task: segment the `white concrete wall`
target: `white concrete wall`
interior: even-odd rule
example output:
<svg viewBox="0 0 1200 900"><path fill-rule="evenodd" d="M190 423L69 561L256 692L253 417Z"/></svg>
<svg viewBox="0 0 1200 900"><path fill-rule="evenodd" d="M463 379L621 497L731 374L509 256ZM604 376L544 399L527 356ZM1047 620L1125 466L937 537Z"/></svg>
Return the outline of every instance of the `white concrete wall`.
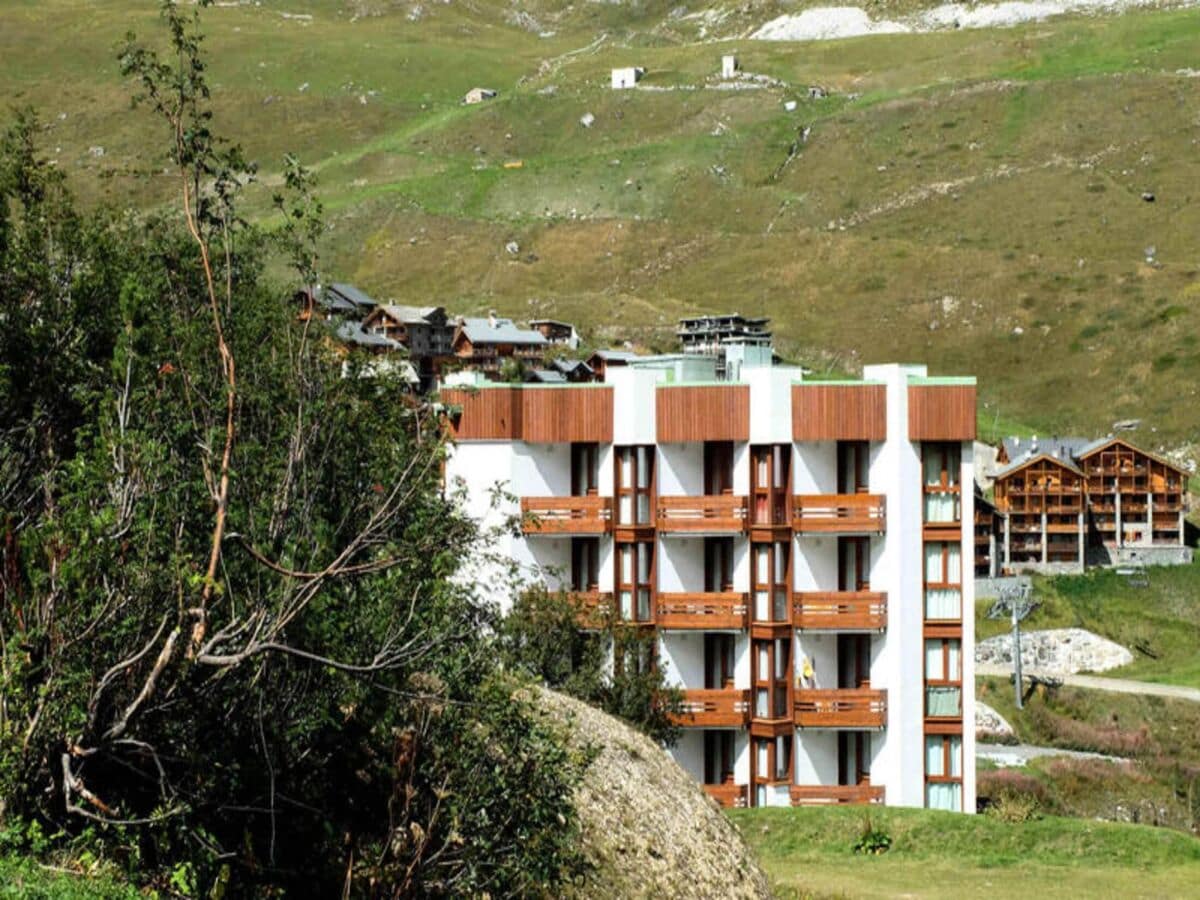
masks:
<svg viewBox="0 0 1200 900"><path fill-rule="evenodd" d="M836 537L805 536L794 541L793 550L793 577L795 590L802 591L836 590L838 585L838 542Z"/></svg>
<svg viewBox="0 0 1200 900"><path fill-rule="evenodd" d="M657 464L657 488L659 496L698 496L704 494L704 444L697 442L667 443L658 445Z"/></svg>
<svg viewBox="0 0 1200 900"><path fill-rule="evenodd" d="M838 688L837 634L810 631L796 632L794 659L795 663L795 678L799 677L803 670L803 662L806 658L810 661L814 675L814 688L822 690Z"/></svg>
<svg viewBox="0 0 1200 900"><path fill-rule="evenodd" d="M658 545L658 590L662 592L700 592L704 590L705 561L704 554L704 540L695 538L661 538Z"/></svg>
<svg viewBox="0 0 1200 900"><path fill-rule="evenodd" d="M793 367L751 367L743 366L741 380L750 384L750 444L787 444L792 442L792 416L791 395L793 383L802 379L801 371Z"/></svg>
<svg viewBox="0 0 1200 900"><path fill-rule="evenodd" d="M794 780L797 785L825 785L838 784L838 750L837 733L832 731L814 731L806 730L797 732L797 738L794 744Z"/></svg>
<svg viewBox="0 0 1200 900"><path fill-rule="evenodd" d="M749 443L736 442L733 447L733 477L732 486L733 494L737 496L747 496L750 492L751 452Z"/></svg>
<svg viewBox="0 0 1200 900"><path fill-rule="evenodd" d="M704 633L699 631L687 632L662 632L659 637L660 661L665 681L670 685L682 688L700 689L704 688Z"/></svg>
<svg viewBox="0 0 1200 900"><path fill-rule="evenodd" d="M652 369L625 367L616 367L606 371L605 381L614 387L614 420L613 443L617 445L654 444L656 439L656 395L655 386L662 377L662 371Z"/></svg>
<svg viewBox="0 0 1200 900"><path fill-rule="evenodd" d="M795 453L793 459L793 489L795 494L833 494L837 492L837 441L806 441L794 443Z"/></svg>
<svg viewBox="0 0 1200 900"><path fill-rule="evenodd" d="M569 444L533 444L518 442L512 445L512 463L509 477L513 492L521 496L538 497L571 496L571 452Z"/></svg>
<svg viewBox="0 0 1200 900"><path fill-rule="evenodd" d="M677 743L670 751L672 758L698 782L703 784L705 775L704 734L703 729L684 729Z"/></svg>
<svg viewBox="0 0 1200 900"><path fill-rule="evenodd" d="M751 641L748 634L742 633L735 638L735 649L734 688L741 690L746 690L750 688L752 679L751 666Z"/></svg>

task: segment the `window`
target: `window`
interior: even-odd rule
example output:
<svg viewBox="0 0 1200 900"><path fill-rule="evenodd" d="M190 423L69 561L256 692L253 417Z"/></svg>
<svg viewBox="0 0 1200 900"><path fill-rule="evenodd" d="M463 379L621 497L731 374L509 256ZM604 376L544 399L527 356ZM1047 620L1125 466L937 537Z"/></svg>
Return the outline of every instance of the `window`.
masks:
<svg viewBox="0 0 1200 900"><path fill-rule="evenodd" d="M839 441L837 446L838 462L838 494L864 493L868 492L869 444L864 441Z"/></svg>
<svg viewBox="0 0 1200 900"><path fill-rule="evenodd" d="M926 807L933 809L962 811L962 739L957 735L926 735Z"/></svg>
<svg viewBox="0 0 1200 900"><path fill-rule="evenodd" d="M962 698L961 643L959 639L933 639L925 641L926 716L959 718L962 714Z"/></svg>
<svg viewBox="0 0 1200 900"><path fill-rule="evenodd" d="M789 690L791 678L791 638L780 638L775 640L763 639L753 641L753 654L754 717L759 718L779 719L790 717Z"/></svg>
<svg viewBox="0 0 1200 900"><path fill-rule="evenodd" d="M778 736L774 738L755 738L754 743L755 783L765 784L791 781L792 736ZM765 805L765 791L760 802L759 805Z"/></svg>
<svg viewBox="0 0 1200 900"><path fill-rule="evenodd" d="M704 458L705 494L711 496L731 493L733 488L733 443L728 441L707 441L704 445Z"/></svg>
<svg viewBox="0 0 1200 900"><path fill-rule="evenodd" d="M751 511L753 523L759 525L776 525L787 524L787 493L789 482L790 447L786 445L769 445L752 447Z"/></svg>
<svg viewBox="0 0 1200 900"><path fill-rule="evenodd" d="M654 448L650 446L616 447L616 472L617 524L627 526L652 524L652 493Z"/></svg>
<svg viewBox="0 0 1200 900"><path fill-rule="evenodd" d="M760 622L786 623L790 621L788 606L790 550L790 541L754 543L752 547L752 573L754 604L754 620Z"/></svg>
<svg viewBox="0 0 1200 900"><path fill-rule="evenodd" d="M925 619L930 620L961 620L961 548L957 542L931 541L924 544L925 563L924 567L925 593Z"/></svg>
<svg viewBox="0 0 1200 900"><path fill-rule="evenodd" d="M572 538L572 545L571 590L578 592L593 592L598 590L599 548L599 540L595 538Z"/></svg>
<svg viewBox="0 0 1200 900"><path fill-rule="evenodd" d="M959 481L961 465L961 446L954 443L924 443L923 448L924 519L928 523L955 523L961 520L961 506Z"/></svg>
<svg viewBox="0 0 1200 900"><path fill-rule="evenodd" d="M870 539L863 537L839 537L838 542L839 570L838 591L856 592L869 590Z"/></svg>
<svg viewBox="0 0 1200 900"><path fill-rule="evenodd" d="M733 590L733 538L705 538L705 592L728 592Z"/></svg>
<svg viewBox="0 0 1200 900"><path fill-rule="evenodd" d="M571 473L572 495L577 496L596 495L598 487L598 465L599 449L596 443L572 443L571 448Z"/></svg>
<svg viewBox="0 0 1200 900"><path fill-rule="evenodd" d="M616 579L620 619L627 621L649 621L651 617L651 604L654 567L654 544L650 542L626 542L617 545L617 575Z"/></svg>

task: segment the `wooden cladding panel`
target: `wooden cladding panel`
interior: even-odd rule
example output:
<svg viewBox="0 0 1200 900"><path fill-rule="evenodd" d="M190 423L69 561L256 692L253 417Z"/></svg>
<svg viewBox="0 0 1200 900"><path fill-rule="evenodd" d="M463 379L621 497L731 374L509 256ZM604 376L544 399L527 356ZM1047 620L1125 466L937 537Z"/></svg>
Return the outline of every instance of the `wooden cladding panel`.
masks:
<svg viewBox="0 0 1200 900"><path fill-rule="evenodd" d="M811 385L793 385L792 399L793 439L799 441L832 440L860 440L877 441L886 439L886 388L882 385Z"/></svg>
<svg viewBox="0 0 1200 900"><path fill-rule="evenodd" d="M493 388L484 390L447 389L441 392L443 402L460 408L461 414L450 419L451 432L456 440L520 440L522 405L519 391L511 388Z"/></svg>
<svg viewBox="0 0 1200 900"><path fill-rule="evenodd" d="M749 441L750 396L748 384L723 386L687 386L658 388L656 396L656 418L657 440L664 443L702 441Z"/></svg>
<svg viewBox="0 0 1200 900"><path fill-rule="evenodd" d="M588 442L611 443L613 434L613 392L611 388L525 388L520 391L522 402L522 439L528 442L543 443L574 442Z"/></svg>
<svg viewBox="0 0 1200 900"><path fill-rule="evenodd" d="M450 425L453 436L459 441L484 440L520 440L539 443L580 442L611 443L613 427L613 391L605 388L511 388L497 387L477 390L447 389L442 392L443 402L461 408L461 415L452 418Z"/></svg>
<svg viewBox="0 0 1200 900"><path fill-rule="evenodd" d="M976 436L976 407L977 391L975 385L911 385L908 389L909 440L946 441L974 440Z"/></svg>

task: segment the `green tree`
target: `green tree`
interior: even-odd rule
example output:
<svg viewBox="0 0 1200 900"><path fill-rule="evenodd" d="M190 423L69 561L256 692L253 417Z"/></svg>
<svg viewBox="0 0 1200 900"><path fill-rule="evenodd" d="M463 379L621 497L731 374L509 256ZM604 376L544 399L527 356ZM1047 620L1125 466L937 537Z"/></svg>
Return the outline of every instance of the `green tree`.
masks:
<svg viewBox="0 0 1200 900"><path fill-rule="evenodd" d="M682 708L682 692L666 683L662 669L657 664L656 637L616 620L611 609L587 609L568 594L535 587L521 592L499 627L505 664L509 669L534 678L549 687L570 694L632 724L665 747L675 745L681 730L677 720Z"/></svg>
<svg viewBox="0 0 1200 900"><path fill-rule="evenodd" d="M571 793L584 764L496 666L494 613L455 577L464 556L484 552L480 534L441 487L442 431L427 409L405 399L396 376L342 357L319 322L298 321L284 290L262 276L268 255L281 249L305 285L315 283L319 208L308 175L291 160L277 206L284 222L273 238L240 219L237 202L254 169L213 131L198 16L163 3L170 53L164 58L130 38L121 65L167 130L179 187L179 210L146 218L77 214L60 176L36 154L34 118L21 114L0 143L0 487L4 543L0 579L0 812L13 833L21 822L104 849L138 877L188 892L407 895L506 895L550 892L581 870Z"/></svg>

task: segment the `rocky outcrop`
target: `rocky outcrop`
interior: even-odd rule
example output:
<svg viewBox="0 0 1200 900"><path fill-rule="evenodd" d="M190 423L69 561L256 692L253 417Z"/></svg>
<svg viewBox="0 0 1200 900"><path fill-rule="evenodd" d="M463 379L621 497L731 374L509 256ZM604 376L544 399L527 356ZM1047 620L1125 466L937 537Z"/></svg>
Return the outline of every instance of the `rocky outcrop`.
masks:
<svg viewBox="0 0 1200 900"><path fill-rule="evenodd" d="M1015 739L1015 733L1010 723L993 708L977 700L975 704L975 720L976 736L979 741L1002 742Z"/></svg>
<svg viewBox="0 0 1200 900"><path fill-rule="evenodd" d="M567 725L571 743L579 749L590 745L600 750L576 793L586 855L595 867L592 877L572 895L581 898L718 897L727 898L769 898L769 885L735 827L689 775L652 741L623 723L579 701L548 691L542 691L538 704Z"/></svg>
<svg viewBox="0 0 1200 900"><path fill-rule="evenodd" d="M1133 663L1134 656L1128 649L1114 642L1083 629L1071 628L1021 632L1021 660L1023 668L1032 672L1055 675L1075 674L1081 672L1101 672ZM976 663L1012 666L1012 639L1009 633L976 643Z"/></svg>

